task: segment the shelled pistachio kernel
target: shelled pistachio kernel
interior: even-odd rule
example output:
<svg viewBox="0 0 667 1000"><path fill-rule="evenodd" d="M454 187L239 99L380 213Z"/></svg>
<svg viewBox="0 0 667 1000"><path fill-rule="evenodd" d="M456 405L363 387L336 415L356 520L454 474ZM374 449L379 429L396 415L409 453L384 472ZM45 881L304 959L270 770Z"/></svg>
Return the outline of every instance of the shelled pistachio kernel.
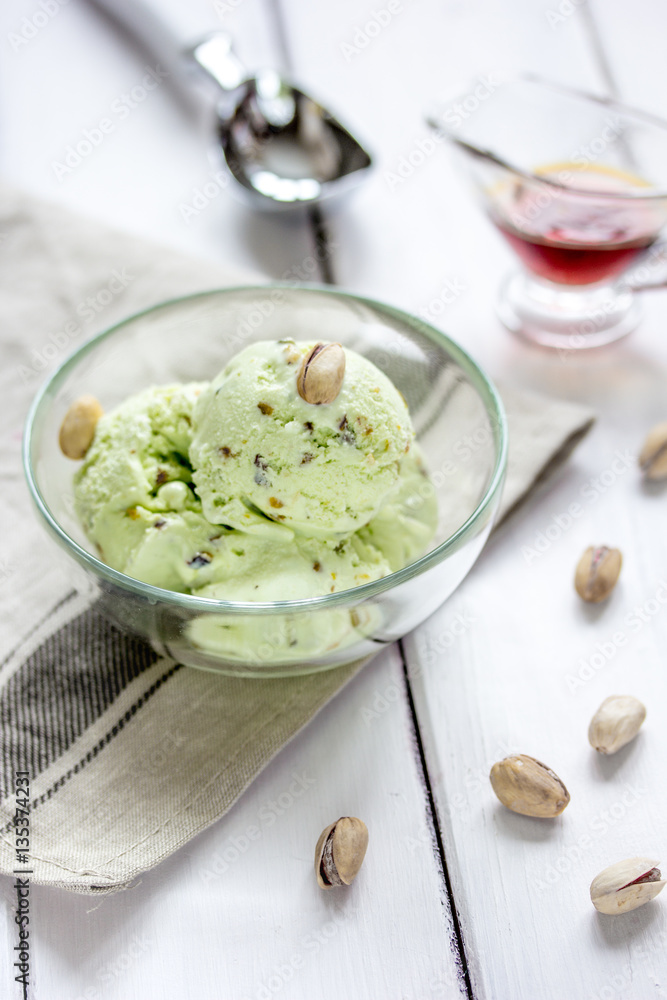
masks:
<svg viewBox="0 0 667 1000"><path fill-rule="evenodd" d="M610 915L617 915L633 910L647 903L661 892L665 884L660 871L657 867L658 862L648 858L636 857L612 865L601 872L592 882L590 888L591 901L599 912Z"/></svg>
<svg viewBox="0 0 667 1000"><path fill-rule="evenodd" d="M541 818L552 818L559 815L566 807L570 800L570 796L562 780L548 766L528 755L519 754L510 756L494 764L490 773L490 781L496 795L503 805L512 811L524 815Z"/></svg>
<svg viewBox="0 0 667 1000"><path fill-rule="evenodd" d="M65 456L74 460L79 460L84 458L93 440L97 424L104 412L98 400L93 395L83 395L73 402L67 411L61 425L59 433L59 443L61 450Z"/></svg>
<svg viewBox="0 0 667 1000"><path fill-rule="evenodd" d="M667 479L667 422L663 422L654 426L649 432L642 447L639 457L639 465L646 478L652 481L659 481Z"/></svg>
<svg viewBox="0 0 667 1000"><path fill-rule="evenodd" d="M618 549L605 546L591 547L585 551L578 564L575 575L575 588L580 597L585 601L591 603L599 603L608 598L617 583L622 565L622 554Z"/></svg>
<svg viewBox="0 0 667 1000"><path fill-rule="evenodd" d="M593 717L589 726L588 737L591 746L600 753L607 755L614 754L636 737L646 716L646 708L636 697L628 695L613 695L604 700Z"/></svg>
<svg viewBox="0 0 667 1000"><path fill-rule="evenodd" d="M325 889L351 884L361 868L368 845L368 831L366 825L356 817L342 817L324 829L318 840L315 855L315 870L319 887Z"/></svg>
<svg viewBox="0 0 667 1000"><path fill-rule="evenodd" d="M344 349L340 343L317 343L304 358L297 377L297 390L302 399L314 405L328 404L336 399L341 389L345 372L346 361Z"/></svg>

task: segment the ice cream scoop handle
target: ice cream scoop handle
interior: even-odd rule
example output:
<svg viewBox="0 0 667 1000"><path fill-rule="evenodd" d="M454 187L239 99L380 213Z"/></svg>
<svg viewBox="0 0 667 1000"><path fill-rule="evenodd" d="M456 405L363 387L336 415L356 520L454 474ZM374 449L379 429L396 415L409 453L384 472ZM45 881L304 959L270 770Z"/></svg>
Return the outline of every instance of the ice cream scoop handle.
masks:
<svg viewBox="0 0 667 1000"><path fill-rule="evenodd" d="M103 10L157 57L170 74L191 75L198 64L222 86L225 80L225 88L237 85L237 77L243 77L242 68L231 52L231 40L227 34L218 30L211 3L191 0L187 4L180 0L91 0L97 7ZM208 42L207 58L203 61L195 54ZM206 62L212 62L221 69L216 73Z"/></svg>
<svg viewBox="0 0 667 1000"><path fill-rule="evenodd" d="M94 5L102 9L155 54L171 64L175 56L187 49L212 27L210 23L202 30L191 11L190 6L173 0L100 0L93 0Z"/></svg>

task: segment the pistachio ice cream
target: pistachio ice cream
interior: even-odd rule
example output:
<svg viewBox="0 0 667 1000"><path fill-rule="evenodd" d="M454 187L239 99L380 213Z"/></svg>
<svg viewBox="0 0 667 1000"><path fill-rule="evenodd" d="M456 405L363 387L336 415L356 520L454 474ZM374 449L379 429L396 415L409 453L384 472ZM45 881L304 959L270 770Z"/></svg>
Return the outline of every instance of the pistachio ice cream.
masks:
<svg viewBox="0 0 667 1000"><path fill-rule="evenodd" d="M432 490L424 490L426 473L403 397L382 372L361 356L336 344L308 373L308 363L324 345L285 341L255 343L237 355L211 383L157 386L132 396L97 421L93 439L75 479L75 506L82 525L104 561L117 570L151 585L213 599L246 602L304 599L347 590L383 577L414 560L427 548L436 528L437 513ZM325 369L333 361L333 391ZM336 395L328 402L309 402L309 397L326 398Z"/></svg>
<svg viewBox="0 0 667 1000"><path fill-rule="evenodd" d="M239 529L249 528L254 510L309 537L329 538L346 536L368 523L399 480L400 465L413 443L414 433L405 401L387 377L369 361L349 349L345 350L344 376L335 400L325 405L313 405L301 396L295 385L315 345L290 342L257 342L239 353L201 394L194 409L194 433L190 451L196 487L206 517L213 523L226 524Z"/></svg>

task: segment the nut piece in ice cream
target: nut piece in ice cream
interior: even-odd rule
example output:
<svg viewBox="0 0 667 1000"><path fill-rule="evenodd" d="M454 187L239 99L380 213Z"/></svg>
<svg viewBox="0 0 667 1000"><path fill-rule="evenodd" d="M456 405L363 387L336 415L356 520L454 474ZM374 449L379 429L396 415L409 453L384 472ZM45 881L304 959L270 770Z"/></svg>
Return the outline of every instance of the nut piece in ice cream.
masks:
<svg viewBox="0 0 667 1000"><path fill-rule="evenodd" d="M661 892L665 884L655 860L641 857L635 857L612 865L601 872L593 881L590 888L591 901L599 912L610 915L617 915L633 910L647 903Z"/></svg>
<svg viewBox="0 0 667 1000"><path fill-rule="evenodd" d="M639 456L639 465L647 480L658 481L667 479L667 422L663 422L654 426L647 435Z"/></svg>
<svg viewBox="0 0 667 1000"><path fill-rule="evenodd" d="M600 603L609 597L617 582L620 574L622 563L622 553L617 549L604 546L595 547L591 546L585 552L578 563L575 576L575 588L580 597L585 601L591 603Z"/></svg>
<svg viewBox="0 0 667 1000"><path fill-rule="evenodd" d="M103 414L103 410L98 400L91 395L84 395L76 400L69 408L60 427L59 438L59 443L61 450L66 457L75 460L80 460L84 458L93 441L97 424Z"/></svg>
<svg viewBox="0 0 667 1000"><path fill-rule="evenodd" d="M325 889L351 884L361 868L368 845L368 831L366 825L356 817L341 817L323 831L318 840L315 855L315 870L319 887Z"/></svg>
<svg viewBox="0 0 667 1000"><path fill-rule="evenodd" d="M508 757L494 764L490 773L490 779L494 792L503 805L512 811L524 815L542 818L551 818L559 815L569 803L570 796L563 782L551 769L541 762L527 755L520 754Z"/></svg>
<svg viewBox="0 0 667 1000"><path fill-rule="evenodd" d="M606 698L593 717L589 726L588 737L591 746L600 753L608 755L615 753L635 738L646 716L646 709L642 702L630 695L614 695Z"/></svg>
<svg viewBox="0 0 667 1000"><path fill-rule="evenodd" d="M307 402L315 405L328 404L334 401L338 395L342 386L346 362L344 350L339 343L318 343L309 352L303 360L297 379L297 389L300 396Z"/></svg>

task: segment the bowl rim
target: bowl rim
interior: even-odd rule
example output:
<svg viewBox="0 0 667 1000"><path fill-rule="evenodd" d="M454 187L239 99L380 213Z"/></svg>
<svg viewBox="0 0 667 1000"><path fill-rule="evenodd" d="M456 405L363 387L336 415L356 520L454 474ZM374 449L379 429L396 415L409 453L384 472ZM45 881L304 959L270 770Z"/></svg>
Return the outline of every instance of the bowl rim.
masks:
<svg viewBox="0 0 667 1000"><path fill-rule="evenodd" d="M192 612L256 614L295 612L348 605L352 597L356 605L419 575L458 549L468 539L483 516L493 505L502 488L507 464L508 432L504 407L497 390L484 371L463 348L430 324L392 305L327 285L272 281L264 284L245 284L211 289L169 299L138 311L94 335L69 354L40 388L31 405L26 419L22 448L23 467L31 497L48 528L60 544L84 567L123 590L132 592L154 604L169 603ZM65 379L76 365L99 344L129 324L159 310L213 296L252 292L267 295L276 290L315 292L367 306L418 330L438 346L445 348L464 371L481 397L490 418L496 452L496 460L489 484L478 504L463 524L438 546L401 569L366 584L329 594L295 600L268 602L230 601L200 597L147 584L110 567L80 545L68 534L51 511L38 486L31 461L35 422L44 401Z"/></svg>

